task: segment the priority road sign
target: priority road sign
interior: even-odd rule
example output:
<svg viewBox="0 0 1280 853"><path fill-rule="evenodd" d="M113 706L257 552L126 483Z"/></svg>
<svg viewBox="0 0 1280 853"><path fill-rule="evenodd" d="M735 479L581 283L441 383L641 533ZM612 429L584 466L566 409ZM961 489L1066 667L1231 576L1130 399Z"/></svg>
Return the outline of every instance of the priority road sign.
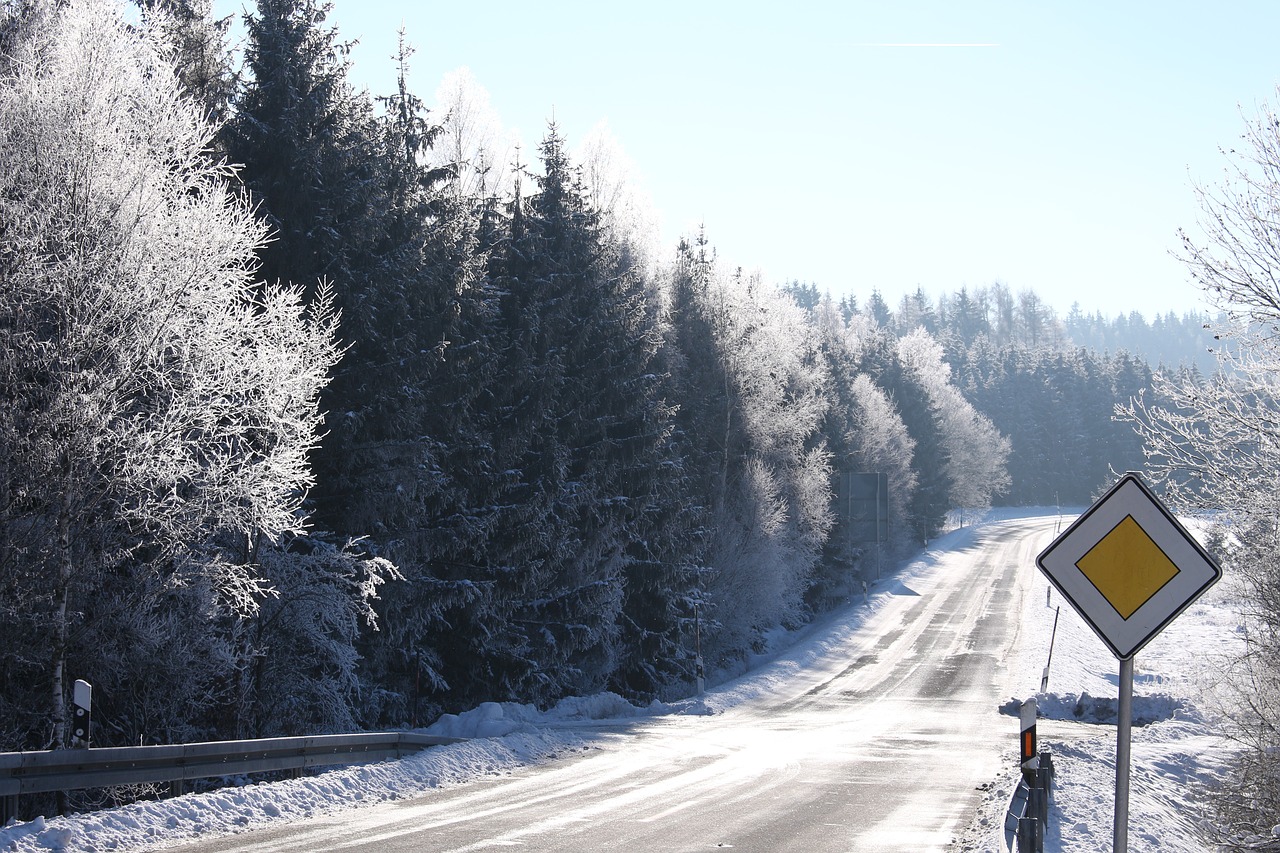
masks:
<svg viewBox="0 0 1280 853"><path fill-rule="evenodd" d="M1039 568L1088 623L1119 660L1128 660L1221 577L1221 569L1135 473L1126 474L1101 498L1036 558Z"/></svg>
<svg viewBox="0 0 1280 853"><path fill-rule="evenodd" d="M1113 853L1127 853L1134 655L1222 576L1219 566L1134 473L1126 474L1097 502L1043 551L1035 561L1043 572L1120 660Z"/></svg>

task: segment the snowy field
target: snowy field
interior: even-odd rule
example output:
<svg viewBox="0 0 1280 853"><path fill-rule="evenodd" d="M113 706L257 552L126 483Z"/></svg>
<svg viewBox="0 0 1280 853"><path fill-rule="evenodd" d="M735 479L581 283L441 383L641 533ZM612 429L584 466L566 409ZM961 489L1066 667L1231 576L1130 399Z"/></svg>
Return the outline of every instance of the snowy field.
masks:
<svg viewBox="0 0 1280 853"><path fill-rule="evenodd" d="M216 791L65 818L39 819L0 828L0 850L137 851L166 849L204 838L416 795L428 790L511 773L516 768L592 749L597 727L604 721L663 714L714 714L770 691L789 674L824 655L824 631L836 623L855 624L889 597L874 591L868 603L858 602L793 634L775 636L775 651L755 661L751 672L731 676L700 699L636 708L613 694L567 699L546 713L524 705L488 703L460 716L446 716L426 731L475 740L431 749L400 761L334 770L313 777L258 785L245 783ZM1130 844L1133 850L1198 851L1210 849L1197 838L1198 810L1187 806L1189 789L1222 772L1230 747L1217 733L1210 709L1215 658L1230 652L1239 636L1226 580L1186 612L1138 656L1134 715L1151 723L1133 730ZM1046 851L1109 851L1112 837L1117 662L1081 620L1064 604L1054 644L1049 691L1041 697L1040 737L1054 750L1059 782ZM1046 583L1030 565L1019 660L1010 661L1008 695L1017 700L1036 694L1048 654L1057 592L1046 607ZM983 853L1004 851L1003 818L1016 773L1017 718L1011 716L1009 743L991 745L1009 755L1009 773L992 781L984 809L954 846L959 850ZM961 548L973 540L973 526L954 531L931 545L931 549ZM928 569L928 557L904 565L901 580ZM1031 511L1016 511L987 516L1030 515Z"/></svg>
<svg viewBox="0 0 1280 853"><path fill-rule="evenodd" d="M1215 678L1225 668L1218 663L1238 650L1241 629L1229 574L1135 656L1129 831L1129 849L1182 852L1214 850L1201 831L1209 813L1194 798L1198 790L1226 771L1234 746L1222 735L1213 710L1221 694ZM1041 744L1052 749L1057 777L1045 847L1046 853L1081 853L1112 850L1115 785L1116 716L1119 662L1036 569L1032 590L1024 602L1021 660L1011 670L1011 702L1037 695L1040 713L1037 729ZM1008 776L995 781L985 811L955 847L974 853L1005 853L1004 815L1017 777L1015 755ZM1048 692L1039 694L1040 679L1049 656L1055 611L1062 606L1054 640ZM1017 732L1017 717L1011 716L1011 732Z"/></svg>

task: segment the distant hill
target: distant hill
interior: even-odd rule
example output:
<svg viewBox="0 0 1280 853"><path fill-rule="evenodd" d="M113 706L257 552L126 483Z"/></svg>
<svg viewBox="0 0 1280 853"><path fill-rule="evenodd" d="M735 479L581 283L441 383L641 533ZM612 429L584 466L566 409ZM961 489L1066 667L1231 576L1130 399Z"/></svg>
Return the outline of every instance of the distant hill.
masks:
<svg viewBox="0 0 1280 853"><path fill-rule="evenodd" d="M1217 370L1213 333L1205 327L1214 320L1208 313L1190 312L1179 316L1172 312L1157 316L1150 322L1138 311L1108 319L1099 312L1085 315L1076 305L1063 322L1063 329L1068 338L1077 346L1103 353L1127 352L1141 358L1153 367L1195 366L1205 375Z"/></svg>

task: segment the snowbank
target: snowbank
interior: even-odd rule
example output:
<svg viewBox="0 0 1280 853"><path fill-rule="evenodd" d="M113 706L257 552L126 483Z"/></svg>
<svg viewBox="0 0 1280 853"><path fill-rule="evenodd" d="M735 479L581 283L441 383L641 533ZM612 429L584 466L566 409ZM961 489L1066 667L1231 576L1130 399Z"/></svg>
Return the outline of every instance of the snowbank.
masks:
<svg viewBox="0 0 1280 853"><path fill-rule="evenodd" d="M1092 696L1086 691L1078 694L1045 693L1037 695L1037 711L1040 719L1116 725L1118 717L1118 696ZM1196 719L1202 718L1199 710L1185 699L1165 693L1135 694L1132 706L1132 723L1136 726L1144 726L1183 715ZM999 709L1009 716L1019 716L1022 700L1013 698Z"/></svg>
<svg viewBox="0 0 1280 853"><path fill-rule="evenodd" d="M142 802L114 809L47 820L40 818L0 829L0 851L74 850L85 851L163 849L204 836L231 833L342 810L355 804L380 802L415 796L427 790L488 777L504 775L521 766L551 759L589 747L586 740L570 731L544 732L531 728L496 739L485 739L433 748L401 760L332 770L313 777L223 789L153 802Z"/></svg>

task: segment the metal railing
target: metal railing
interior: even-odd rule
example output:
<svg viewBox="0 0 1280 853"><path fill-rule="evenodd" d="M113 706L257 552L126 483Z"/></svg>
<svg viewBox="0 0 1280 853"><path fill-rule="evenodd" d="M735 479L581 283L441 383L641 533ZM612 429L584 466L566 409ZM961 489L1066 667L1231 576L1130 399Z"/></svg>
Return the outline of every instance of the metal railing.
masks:
<svg viewBox="0 0 1280 853"><path fill-rule="evenodd" d="M0 825L17 815L19 795L145 783L175 783L178 789L186 781L234 775L375 762L403 757L431 746L455 743L462 739L403 732L384 732L164 745L0 753Z"/></svg>
<svg viewBox="0 0 1280 853"><path fill-rule="evenodd" d="M1055 773L1051 751L1046 749L1039 752L1039 767L1030 774L1024 774L1015 787L1005 815L1005 848L1012 853L1043 853L1046 833L1049 821L1049 805L1053 792Z"/></svg>

